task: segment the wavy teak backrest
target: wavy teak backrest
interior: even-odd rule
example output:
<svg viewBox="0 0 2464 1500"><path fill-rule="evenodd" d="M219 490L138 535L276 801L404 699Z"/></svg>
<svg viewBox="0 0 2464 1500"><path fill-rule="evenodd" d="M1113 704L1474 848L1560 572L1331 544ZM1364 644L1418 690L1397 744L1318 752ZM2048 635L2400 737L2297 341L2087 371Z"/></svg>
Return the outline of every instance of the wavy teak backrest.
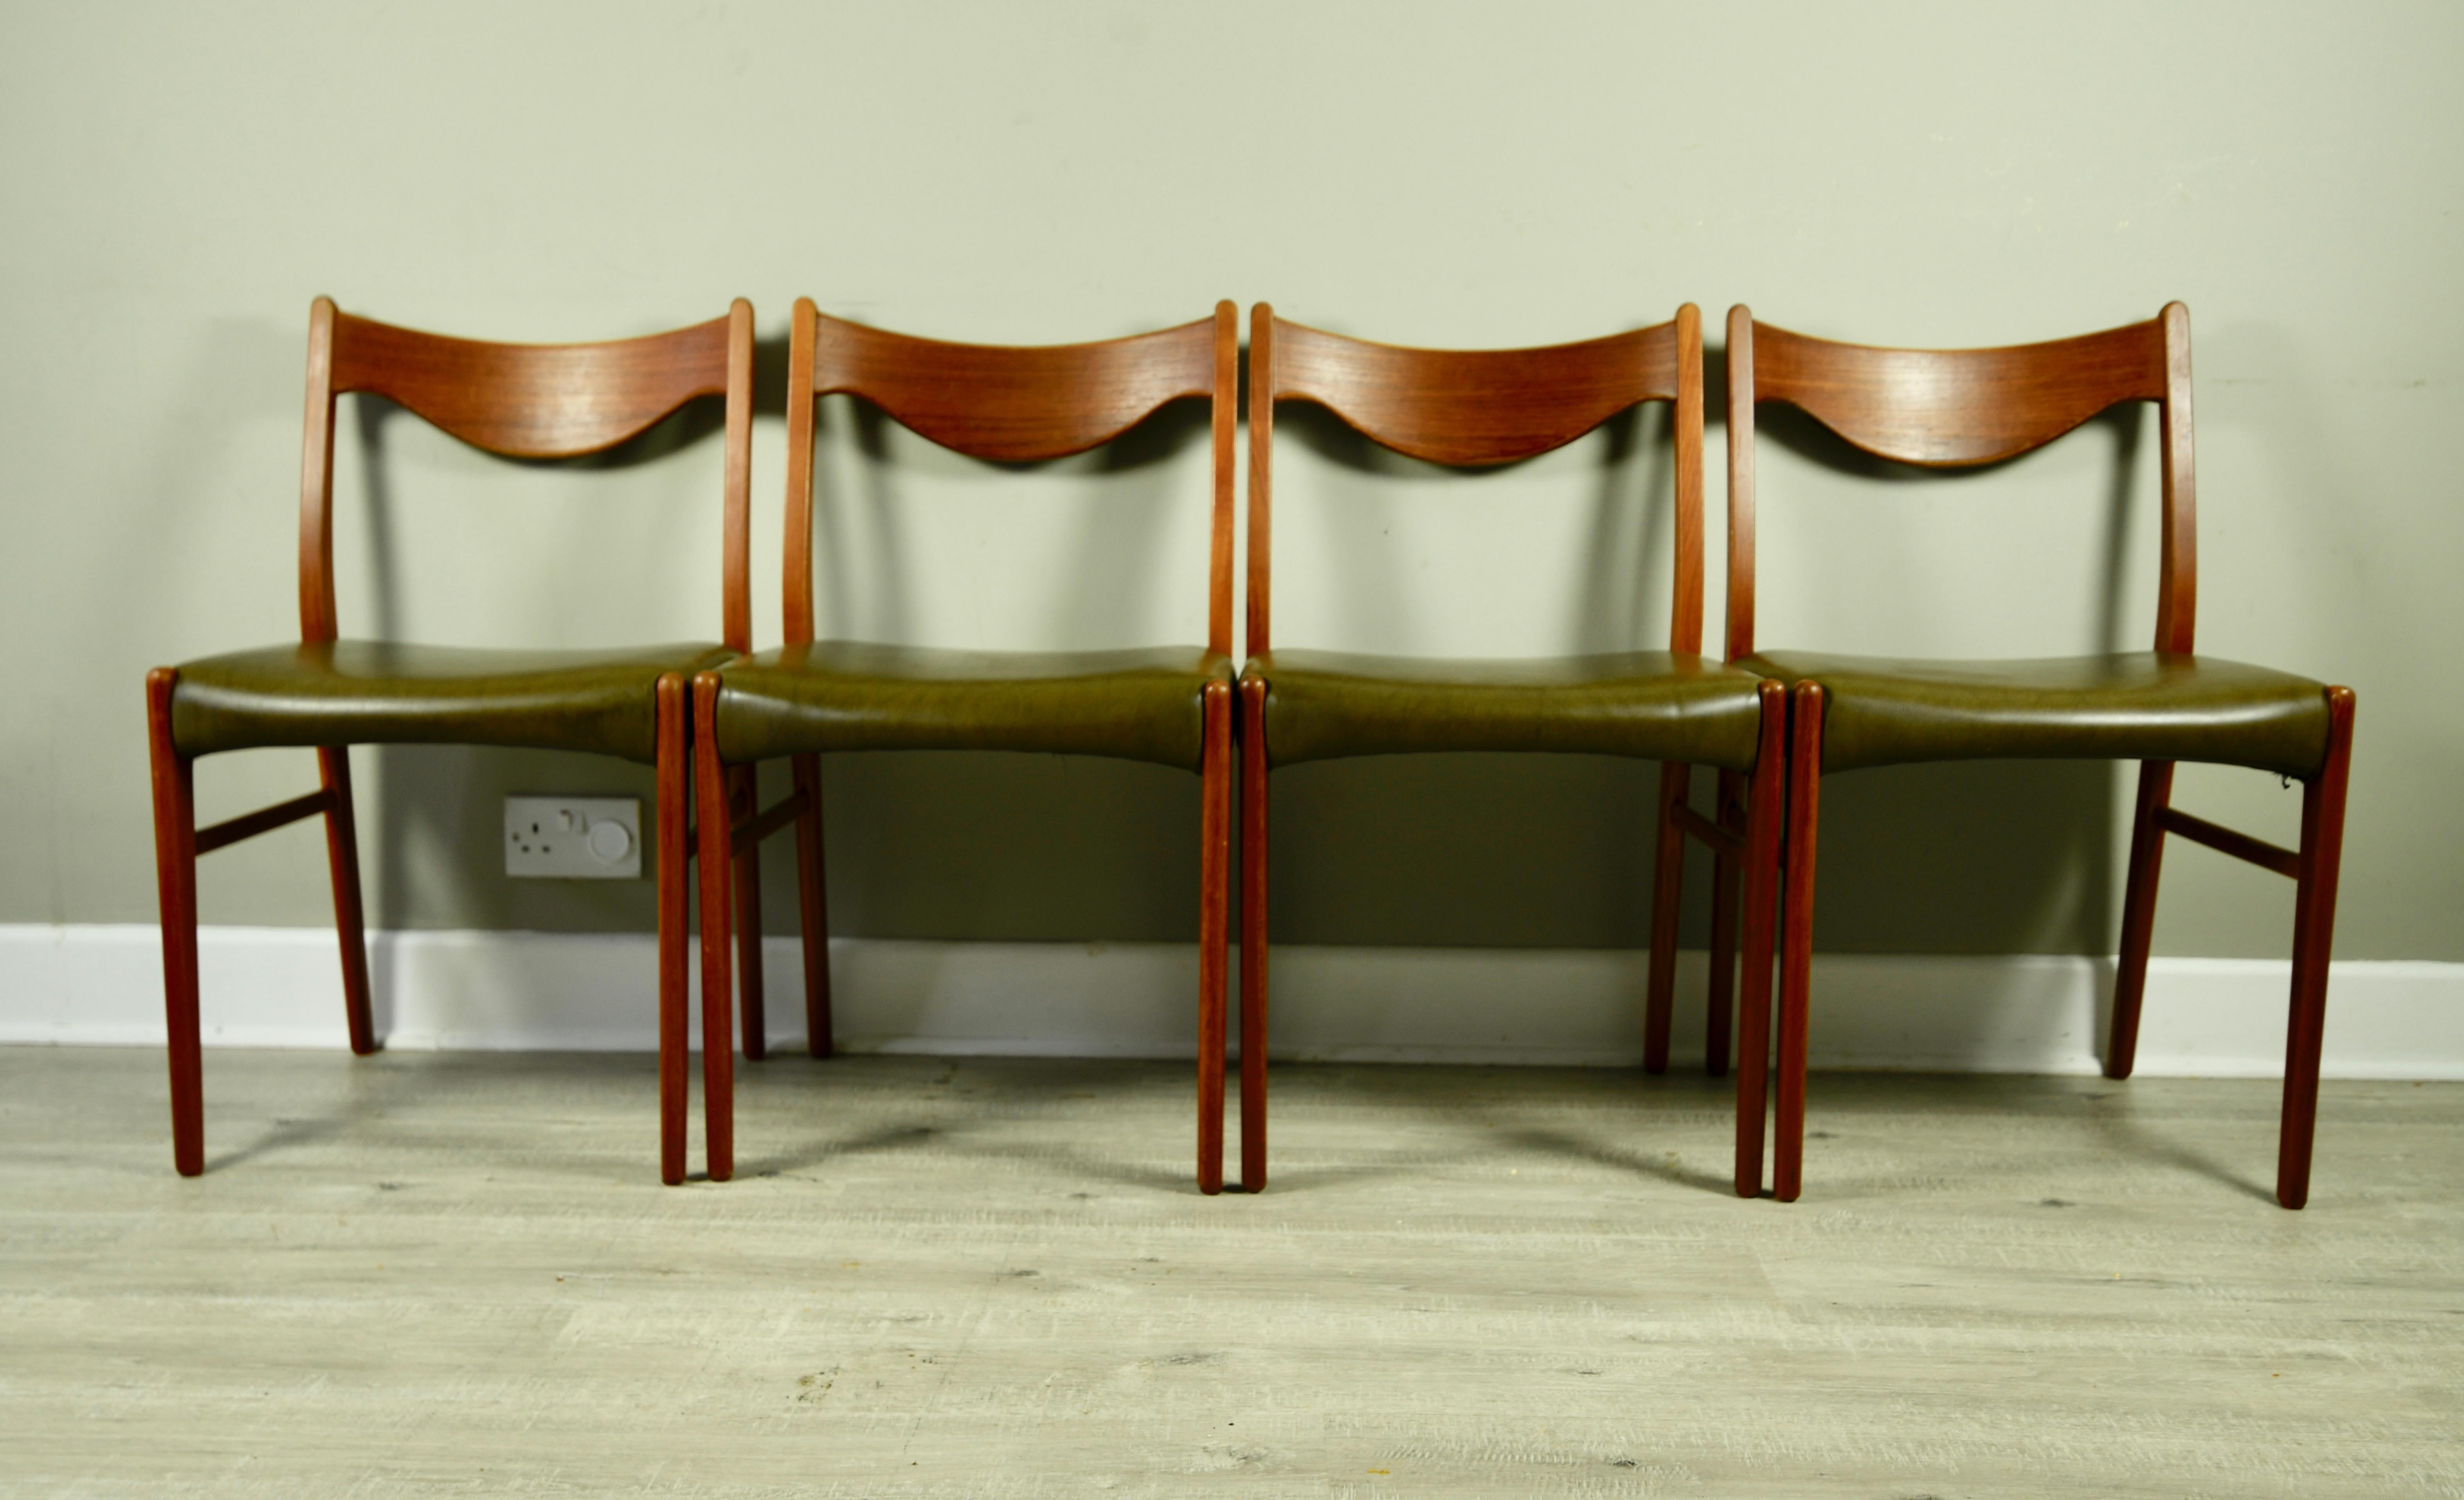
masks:
<svg viewBox="0 0 2464 1500"><path fill-rule="evenodd" d="M2192 646L2195 596L2195 515L2187 308L2173 302L2148 321L2070 339L2011 347L1946 351L1900 349L1833 342L1757 322L1744 305L1731 309L1728 325L1730 492L1727 654L1733 659L1754 649L1754 407L1764 401L1795 405L1850 444L1885 459L1934 468L1972 467L2009 459L2049 443L2114 406L2132 401L2155 402L2163 412L2163 511L2157 649L2188 652Z"/></svg>
<svg viewBox="0 0 2464 1500"><path fill-rule="evenodd" d="M798 299L791 327L784 599L785 640L794 645L813 639L812 544L812 463L817 398L834 393L859 396L929 441L990 462L1033 462L1067 456L1114 440L1171 401L1203 396L1212 402L1213 476L1209 597L1210 648L1229 653L1231 536L1231 443L1236 410L1237 319L1231 302L1220 303L1213 318L1144 335L1069 345L1008 346L948 342L890 332L822 315L809 299Z"/></svg>
<svg viewBox="0 0 2464 1500"><path fill-rule="evenodd" d="M1702 364L1698 311L1689 303L1668 323L1582 342L1534 348L1467 351L1405 348L1348 338L1279 320L1263 302L1252 312L1247 652L1258 654L1270 647L1272 427L1276 400L1303 400L1322 405L1380 446L1431 462L1470 468L1507 463L1560 448L1639 403L1665 399L1675 407L1675 570L1670 649L1689 653L1700 650L1702 605Z"/></svg>
<svg viewBox="0 0 2464 1500"><path fill-rule="evenodd" d="M553 345L495 343L435 335L352 317L319 297L312 305L300 541L300 602L303 640L331 640L336 630L331 551L331 482L335 397L354 391L385 396L457 438L491 452L521 458L567 458L604 451L638 435L697 397L726 398L726 446L723 486L723 634L727 646L749 649L749 606L746 574L753 338L751 306L738 298L724 318L668 333L609 342Z"/></svg>

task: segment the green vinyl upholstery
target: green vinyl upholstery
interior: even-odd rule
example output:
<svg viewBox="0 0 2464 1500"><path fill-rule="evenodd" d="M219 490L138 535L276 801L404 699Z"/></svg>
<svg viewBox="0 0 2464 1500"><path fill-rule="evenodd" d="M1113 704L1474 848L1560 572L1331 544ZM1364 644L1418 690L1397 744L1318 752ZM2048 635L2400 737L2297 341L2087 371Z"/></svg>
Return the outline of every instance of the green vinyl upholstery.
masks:
<svg viewBox="0 0 2464 1500"><path fill-rule="evenodd" d="M1822 769L1827 772L1910 761L2000 758L2181 761L2240 765L2305 779L2318 772L2325 756L2328 717L2324 685L2299 676L2213 657L2150 652L1993 661L1899 659L1776 651L1743 658L1737 665L1787 682L1816 681L1825 689Z"/></svg>
<svg viewBox="0 0 2464 1500"><path fill-rule="evenodd" d="M253 747L428 741L587 751L652 764L655 761L654 682L665 673L689 675L733 658L724 647L701 643L653 646L616 651L527 651L442 647L342 640L265 648L203 658L179 667L172 706L173 741L187 757Z"/></svg>
<svg viewBox="0 0 2464 1500"><path fill-rule="evenodd" d="M1229 659L1195 647L1092 651L990 651L823 640L758 653L721 668L715 734L720 757L731 764L818 752L903 749L989 749L1103 756L1200 770L1203 757L1203 695L1208 683L1231 679Z"/></svg>
<svg viewBox="0 0 2464 1500"><path fill-rule="evenodd" d="M1695 654L1639 651L1537 658L1427 658L1281 649L1252 659L1246 673L1267 683L1265 750L1273 765L1354 756L1436 751L1546 751L1603 754L1751 770L1761 718L1757 676Z"/></svg>

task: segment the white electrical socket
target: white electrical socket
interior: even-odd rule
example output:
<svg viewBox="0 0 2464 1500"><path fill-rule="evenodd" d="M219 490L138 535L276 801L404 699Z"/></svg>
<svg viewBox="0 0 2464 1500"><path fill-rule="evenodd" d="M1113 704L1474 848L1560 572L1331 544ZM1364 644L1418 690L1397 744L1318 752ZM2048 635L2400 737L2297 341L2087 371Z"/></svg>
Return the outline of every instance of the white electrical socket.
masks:
<svg viewBox="0 0 2464 1500"><path fill-rule="evenodd" d="M506 871L508 876L563 878L640 878L641 871L640 805L638 799L510 796L505 799Z"/></svg>

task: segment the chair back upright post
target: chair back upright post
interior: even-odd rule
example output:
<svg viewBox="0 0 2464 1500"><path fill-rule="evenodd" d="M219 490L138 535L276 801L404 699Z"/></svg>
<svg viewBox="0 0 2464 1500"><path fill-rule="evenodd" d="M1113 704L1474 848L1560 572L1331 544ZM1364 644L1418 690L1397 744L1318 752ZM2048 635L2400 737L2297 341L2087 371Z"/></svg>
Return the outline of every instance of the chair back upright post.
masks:
<svg viewBox="0 0 2464 1500"><path fill-rule="evenodd" d="M2196 585L2195 494L2188 308L2175 301L2148 321L2070 339L2009 347L1948 351L1900 349L1833 342L1755 321L1746 305L1733 307L1727 321L1729 506L1727 657L1733 661L1755 651L1755 406L1779 401L1797 407L1851 445L1885 459L1925 468L1971 468L2013 458L2053 441L2116 405L2134 400L2158 404L2162 427L2162 499L2156 651L2186 654L2193 650Z"/></svg>
<svg viewBox="0 0 2464 1500"><path fill-rule="evenodd" d="M747 573L749 455L753 393L753 314L748 302L737 298L727 316L698 325L637 339L581 344L510 344L449 338L353 317L320 296L312 305L302 470L299 565L301 637L307 643L332 641L338 630L332 558L332 479L336 397L354 391L384 396L470 445L505 456L533 459L577 457L613 448L644 432L693 399L722 395L726 402L723 494L723 644L738 651L750 649L750 610Z"/></svg>
<svg viewBox="0 0 2464 1500"><path fill-rule="evenodd" d="M1536 348L1464 351L1403 348L1336 335L1281 320L1263 302L1252 315L1246 652L1253 658L1270 650L1273 406L1280 399L1318 403L1379 446L1434 463L1459 467L1491 467L1536 456L1581 437L1628 408L1658 399L1673 403L1675 422L1674 574L1669 650L1689 654L1700 651L1703 615L1702 452L1703 393L1699 311L1688 303L1667 323L1587 342Z"/></svg>
<svg viewBox="0 0 2464 1500"><path fill-rule="evenodd" d="M1229 654L1233 501L1231 460L1237 389L1237 317L1230 301L1219 303L1213 318L1135 337L1069 345L1008 346L956 343L890 332L823 315L809 298L797 300L791 327L782 624L788 645L808 644L816 637L813 583L813 457L819 396L857 395L927 440L962 454L989 461L1022 463L1061 458L1111 442L1171 401L1206 396L1212 402L1212 471L1208 624L1210 650Z"/></svg>

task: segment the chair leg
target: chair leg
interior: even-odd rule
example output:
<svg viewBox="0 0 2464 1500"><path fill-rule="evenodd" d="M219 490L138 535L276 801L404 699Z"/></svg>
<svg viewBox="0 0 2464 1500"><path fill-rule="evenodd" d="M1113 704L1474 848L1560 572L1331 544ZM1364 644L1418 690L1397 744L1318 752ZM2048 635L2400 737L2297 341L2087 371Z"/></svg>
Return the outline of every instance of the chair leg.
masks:
<svg viewBox="0 0 2464 1500"><path fill-rule="evenodd" d="M2330 716L2327 758L2319 775L2305 788L2298 885L2287 1052L2280 1128L2277 1197L2286 1209L2302 1209L2308 1197L2325 1005L2345 808L2354 695L2345 687L2327 689Z"/></svg>
<svg viewBox="0 0 2464 1500"><path fill-rule="evenodd" d="M1737 862L1723 851L1715 855L1707 995L1705 1070L1708 1077L1724 1076L1729 1064L1734 1008L1734 980L1737 961L1739 867ZM1724 770L1718 776L1714 818L1724 828L1737 826L1731 814L1743 805L1745 778Z"/></svg>
<svg viewBox="0 0 2464 1500"><path fill-rule="evenodd" d="M1788 820L1775 1095L1773 1166L1774 1194L1782 1202L1794 1202L1801 1194L1807 1058L1807 1037L1824 693L1818 682L1800 682L1791 689Z"/></svg>
<svg viewBox="0 0 2464 1500"><path fill-rule="evenodd" d="M1219 1194L1222 1188L1229 897L1232 696L1229 682L1214 681L1203 692L1204 739L1201 772L1201 877L1199 925L1199 995L1198 1010L1198 1109L1197 1180L1202 1194Z"/></svg>
<svg viewBox="0 0 2464 1500"><path fill-rule="evenodd" d="M1240 684L1243 706L1241 767L1242 957L1241 991L1242 1075L1242 1186L1249 1193L1262 1192L1266 1183L1266 1123L1269 927L1268 882L1268 766L1264 723L1267 683L1247 678Z"/></svg>
<svg viewBox="0 0 2464 1500"><path fill-rule="evenodd" d="M796 832L805 1012L810 1055L818 1059L829 1058L833 1050L828 937L824 861L822 784L818 756L803 755L791 759L795 789L804 800L803 811L798 816Z"/></svg>
<svg viewBox="0 0 2464 1500"><path fill-rule="evenodd" d="M689 942L688 867L691 860L689 793L692 773L688 730L690 715L684 679L674 673L661 675L654 686L656 766L659 1083L661 1178L668 1186L682 1183L686 1172L687 1136Z"/></svg>
<svg viewBox="0 0 2464 1500"><path fill-rule="evenodd" d="M714 723L720 680L714 673L695 676L693 752L698 845L702 977L702 1019L706 1158L711 1181L728 1181L733 1176L733 1040L729 940L731 826L728 776L718 758Z"/></svg>
<svg viewBox="0 0 2464 1500"><path fill-rule="evenodd" d="M759 846L758 842L735 856L733 878L733 914L741 1004L742 1050L747 1062L766 1059L766 1013L761 946L762 929ZM727 770L730 824L742 825L760 813L756 766L747 765Z"/></svg>
<svg viewBox="0 0 2464 1500"><path fill-rule="evenodd" d="M2143 761L2135 807L2110 1029L2103 1072L2111 1079L2127 1079L2134 1069L2165 835L2157 817L2168 804L2175 767L2171 761Z"/></svg>
<svg viewBox="0 0 2464 1500"><path fill-rule="evenodd" d="M1682 763L1663 761L1657 803L1653 907L1649 941L1644 1027L1644 1070L1655 1075L1666 1071L1673 1004L1674 974L1683 880L1683 833L1675 822L1674 809L1686 799L1692 767Z"/></svg>
<svg viewBox="0 0 2464 1500"><path fill-rule="evenodd" d="M1746 856L1744 861L1743 925L1736 1085L1737 1102L1734 1185L1739 1197L1758 1198L1762 1184L1767 1105L1770 1080L1772 960L1787 783L1787 693L1777 682L1766 681L1761 688L1762 727L1747 809Z"/></svg>
<svg viewBox="0 0 2464 1500"><path fill-rule="evenodd" d="M169 1080L175 1167L181 1176L195 1177L204 1170L196 897L196 863L192 761L179 754L171 734L171 700L178 674L171 669L156 669L147 675L149 748L158 871L158 887L165 978Z"/></svg>
<svg viewBox="0 0 2464 1500"><path fill-rule="evenodd" d="M369 1056L380 1048L373 1030L352 786L347 745L318 748L321 783L329 798L325 821L350 1046L355 1055Z"/></svg>

